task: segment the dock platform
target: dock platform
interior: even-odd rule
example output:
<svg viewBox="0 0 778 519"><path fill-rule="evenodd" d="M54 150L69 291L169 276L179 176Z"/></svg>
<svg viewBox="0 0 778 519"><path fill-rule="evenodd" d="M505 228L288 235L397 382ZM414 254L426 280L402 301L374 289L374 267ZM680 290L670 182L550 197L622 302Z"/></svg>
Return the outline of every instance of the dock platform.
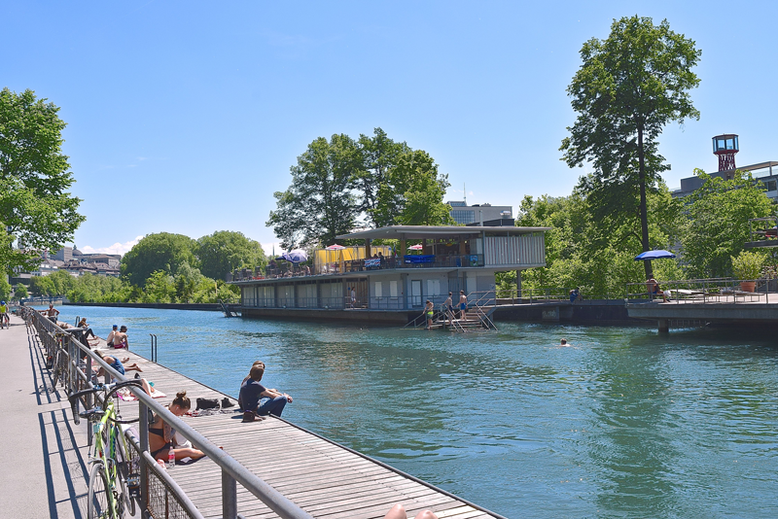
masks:
<svg viewBox="0 0 778 519"><path fill-rule="evenodd" d="M143 371L142 375L167 396L158 400L162 405L170 403L178 391L185 390L194 407L197 398L230 398L236 407L184 417L185 422L275 489L315 518L380 519L395 504L402 503L411 518L423 509L431 509L439 518L466 519L501 517L415 478L276 417L243 424L235 399L130 351L110 350L121 357L130 357L129 363L137 362ZM33 328L28 332L23 321L13 315L11 330L0 330L0 344L11 363L24 365L12 378L0 382L0 412L15 417L0 426L0 439L11 455L0 461L5 497L0 497L0 517L85 517L88 467L85 420L78 427L73 424L66 396L61 389L52 387L50 374ZM208 457L192 463L173 467L168 472L206 518L222 517L221 486L221 468ZM279 516L238 484L238 513L247 518L273 518ZM42 513L17 513L18 503L27 503L34 499ZM137 416L137 406L122 404L124 416ZM20 458L29 449L43 456ZM23 478L14 484L17 471ZM28 434L27 428L42 434Z"/></svg>

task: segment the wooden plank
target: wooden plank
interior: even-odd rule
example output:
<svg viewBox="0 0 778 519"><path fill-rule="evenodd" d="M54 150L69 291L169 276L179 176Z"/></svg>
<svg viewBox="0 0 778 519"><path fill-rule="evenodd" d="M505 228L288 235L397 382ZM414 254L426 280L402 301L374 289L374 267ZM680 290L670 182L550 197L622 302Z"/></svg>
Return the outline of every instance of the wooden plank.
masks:
<svg viewBox="0 0 778 519"><path fill-rule="evenodd" d="M267 483L317 518L336 519L380 519L394 504L402 503L411 517L423 509L430 509L445 519L473 519L492 516L432 487L410 479L347 449L273 417L250 423L242 423L242 415L233 408L231 412L182 417L187 423ZM189 465L177 465L169 472L205 517L221 518L221 470L213 461L206 458ZM155 387L167 395L158 402L164 405L172 401L177 391L186 390L194 405L197 397L235 400L183 375L151 362L130 351L115 350L118 357L130 357L130 363L137 362L143 370L141 376L155 382ZM238 511L248 519L276 519L276 514L244 488L238 485ZM127 416L137 416L137 406L125 401L122 406ZM277 440L283 438L285 446L279 449Z"/></svg>

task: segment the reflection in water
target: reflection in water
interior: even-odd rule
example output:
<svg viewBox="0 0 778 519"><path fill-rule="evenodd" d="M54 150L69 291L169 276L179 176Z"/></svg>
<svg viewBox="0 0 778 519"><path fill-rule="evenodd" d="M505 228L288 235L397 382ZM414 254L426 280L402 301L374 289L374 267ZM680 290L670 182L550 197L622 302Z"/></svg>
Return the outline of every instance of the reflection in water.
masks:
<svg viewBox="0 0 778 519"><path fill-rule="evenodd" d="M160 362L233 396L254 359L267 362L266 383L295 396L283 417L509 517L688 517L713 516L774 517L778 504L778 353L770 337L744 337L742 332L685 330L662 336L647 328L588 328L502 323L499 332L456 334L318 324L228 319L217 313L94 308L62 307L63 317L88 316L98 334L105 336L113 322L129 325L133 349L147 355L148 332L158 334ZM573 347L559 348L559 338L566 337Z"/></svg>

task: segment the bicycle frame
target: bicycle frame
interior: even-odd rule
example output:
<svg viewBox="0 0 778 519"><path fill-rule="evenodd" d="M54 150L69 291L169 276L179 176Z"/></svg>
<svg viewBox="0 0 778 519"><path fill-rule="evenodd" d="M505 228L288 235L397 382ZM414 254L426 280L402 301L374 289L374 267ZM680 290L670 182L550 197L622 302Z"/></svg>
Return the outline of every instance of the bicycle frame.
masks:
<svg viewBox="0 0 778 519"><path fill-rule="evenodd" d="M90 473L88 504L88 518L120 519L125 515L125 504L133 514L134 509L133 494L130 490L136 490L131 479L131 457L128 443L120 424L124 423L118 415L117 409L112 397L120 387L137 386L141 384L135 380L106 386L100 386L71 395L70 399L75 416L86 417L91 422L94 441L89 457ZM77 414L77 402L80 397L100 391L104 392L102 405Z"/></svg>

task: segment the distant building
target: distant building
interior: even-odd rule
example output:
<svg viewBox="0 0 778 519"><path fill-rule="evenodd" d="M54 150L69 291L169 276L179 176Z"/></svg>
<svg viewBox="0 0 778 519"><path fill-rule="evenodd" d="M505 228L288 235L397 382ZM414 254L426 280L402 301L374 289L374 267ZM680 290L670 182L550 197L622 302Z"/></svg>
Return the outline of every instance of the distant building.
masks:
<svg viewBox="0 0 778 519"><path fill-rule="evenodd" d="M510 221L509 226L514 226L512 214L512 206L494 206L488 203L469 206L465 201L450 201L446 202L452 207L450 214L456 223L462 225L479 225L482 223L487 226L506 226L506 221Z"/></svg>
<svg viewBox="0 0 778 519"><path fill-rule="evenodd" d="M118 269L121 261L121 255L115 254L109 254L99 253L87 254L83 253L76 248L68 247L64 247L50 258L67 263L75 261L81 264L104 264L112 269Z"/></svg>
<svg viewBox="0 0 778 519"><path fill-rule="evenodd" d="M741 167L735 167L735 155L739 150L739 139L737 134L725 134L713 137L713 153L719 158L719 171L709 174L710 177L731 180L737 170L748 172L752 174L753 178L763 183L766 189L766 195L774 201L778 201L778 161L769 161ZM681 179L681 187L671 193L675 197L684 197L692 193L703 185L703 180L696 176Z"/></svg>

